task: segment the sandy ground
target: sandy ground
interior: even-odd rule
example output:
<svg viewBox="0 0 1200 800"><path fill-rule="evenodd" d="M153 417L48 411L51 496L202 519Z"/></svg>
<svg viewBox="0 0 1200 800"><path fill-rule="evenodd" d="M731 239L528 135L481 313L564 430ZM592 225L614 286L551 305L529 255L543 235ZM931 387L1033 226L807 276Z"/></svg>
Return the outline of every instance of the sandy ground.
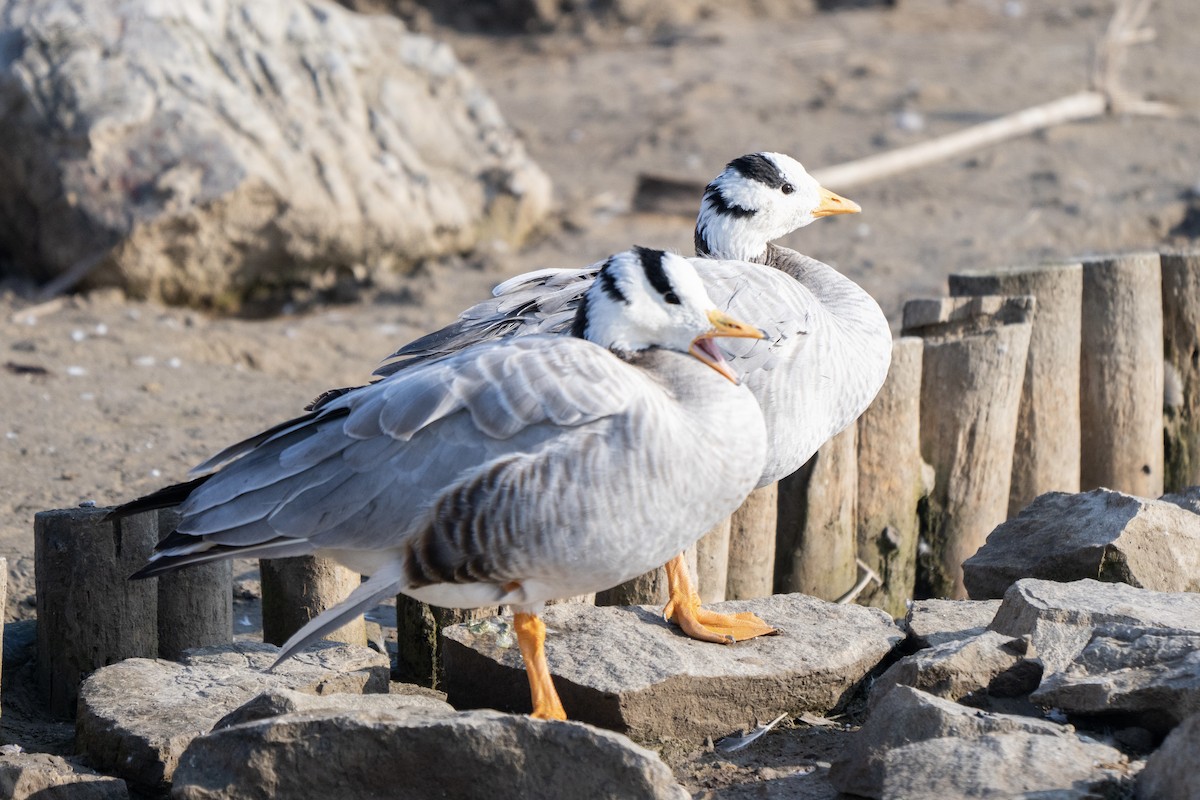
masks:
<svg viewBox="0 0 1200 800"><path fill-rule="evenodd" d="M229 442L295 413L321 390L363 380L379 360L413 335L446 321L504 277L531 268L584 265L635 243L691 251L691 218L631 213L632 192L639 172L708 180L732 157L758 150L786 151L814 169L909 144L1086 88L1092 49L1112 13L1109 0L904 0L897 11L880 7L767 21L725 19L670 31L627 30L600 44L569 36L500 38L438 30L482 80L555 183L562 210L541 241L515 254L498 248L429 266L409 281L324 293L300 292L286 312L261 320L211 318L197 312L130 302L114 291L35 305L14 291L0 293L0 550L10 563L8 620L33 615L33 513L89 500L108 505L184 477L189 467ZM1123 81L1135 93L1179 105L1189 115L1179 119L1116 116L1064 126L844 192L864 206L863 215L824 220L789 237L785 243L837 266L872 292L895 323L906 298L943 294L947 273L1136 248L1194 247L1200 222L1200 5L1191 0L1159 0L1150 18L1158 38L1131 50ZM700 761L692 786L732 797L763 766L704 766Z"/></svg>

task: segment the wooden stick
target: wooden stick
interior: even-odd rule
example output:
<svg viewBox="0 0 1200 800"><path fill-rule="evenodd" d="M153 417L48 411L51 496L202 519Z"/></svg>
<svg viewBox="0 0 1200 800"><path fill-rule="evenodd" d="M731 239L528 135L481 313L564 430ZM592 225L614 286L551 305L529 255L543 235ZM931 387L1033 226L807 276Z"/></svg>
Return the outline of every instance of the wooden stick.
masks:
<svg viewBox="0 0 1200 800"><path fill-rule="evenodd" d="M952 274L949 279L950 293L955 296L984 295L1034 296L1038 307L1033 322L1018 418L1017 435L1007 516L1013 517L1038 496L1049 491L1078 492L1080 484L1080 410L1079 391L1082 266L1077 264L1031 267L1008 271Z"/></svg>
<svg viewBox="0 0 1200 800"><path fill-rule="evenodd" d="M1091 90L1080 92L934 139L839 165L814 171L812 175L823 185L841 190L951 158L978 148L1063 123L1101 116L1108 110L1108 98L1103 92Z"/></svg>
<svg viewBox="0 0 1200 800"><path fill-rule="evenodd" d="M1164 340L1160 258L1157 253L1141 253L1085 260L1083 266L1080 405L1081 409L1081 487L1083 491L1103 487L1154 499L1162 494L1164 483L1163 430Z"/></svg>
<svg viewBox="0 0 1200 800"><path fill-rule="evenodd" d="M930 556L920 562L919 582L925 596L965 599L961 562L976 552L996 525L1006 520L1018 413L1034 307L1034 298L973 297L909 301L904 308L904 334L920 334L925 340L922 362L921 437L923 458L935 467L935 481L925 525Z"/></svg>
<svg viewBox="0 0 1200 800"><path fill-rule="evenodd" d="M263 639L272 644L281 645L294 633L310 620L347 597L360 583L360 575L329 559L312 556L279 559L260 559L262 594ZM360 616L322 638L327 640L367 646L367 637L364 619Z"/></svg>
<svg viewBox="0 0 1200 800"><path fill-rule="evenodd" d="M158 628L159 658L177 661L186 649L230 643L232 639L232 561L225 560L192 566L158 579ZM180 516L176 509L161 509L157 515L157 536L160 540L178 525Z"/></svg>
<svg viewBox="0 0 1200 800"><path fill-rule="evenodd" d="M732 517L728 561L728 569L725 593L728 600L751 599L767 597L773 593L775 565L775 542L777 533L778 501L778 483L755 489Z"/></svg>
<svg viewBox="0 0 1200 800"><path fill-rule="evenodd" d="M697 543L697 564L696 577L697 589L703 603L714 603L726 600L726 589L729 565L732 519L727 518L710 529Z"/></svg>
<svg viewBox="0 0 1200 800"><path fill-rule="evenodd" d="M1200 250L1187 253L1165 253L1161 256L1164 329L1164 360L1172 372L1173 390L1164 392L1164 413L1166 421L1164 490L1171 492L1181 491L1186 487L1200 484L1200 361L1193 354L1200 353Z"/></svg>
<svg viewBox="0 0 1200 800"><path fill-rule="evenodd" d="M776 548L776 589L783 592L800 592L831 601L844 594L856 582L857 425L852 425L820 448L810 461L797 472L779 482L779 522Z"/></svg>
<svg viewBox="0 0 1200 800"><path fill-rule="evenodd" d="M870 570L882 576L880 587L865 592L859 603L882 608L894 617L903 616L914 593L919 530L918 505L925 491L920 446L920 406L923 342L914 336L893 341L892 359L887 379L872 404L859 419L857 464L858 476L857 554Z"/></svg>
<svg viewBox="0 0 1200 800"><path fill-rule="evenodd" d="M144 565L157 541L157 514L142 514L119 520L104 519L110 508L70 508L36 513L34 529L38 676L39 685L55 717L74 717L79 685L88 674L101 667L132 657L154 658L158 656L157 579L130 581L127 577Z"/></svg>

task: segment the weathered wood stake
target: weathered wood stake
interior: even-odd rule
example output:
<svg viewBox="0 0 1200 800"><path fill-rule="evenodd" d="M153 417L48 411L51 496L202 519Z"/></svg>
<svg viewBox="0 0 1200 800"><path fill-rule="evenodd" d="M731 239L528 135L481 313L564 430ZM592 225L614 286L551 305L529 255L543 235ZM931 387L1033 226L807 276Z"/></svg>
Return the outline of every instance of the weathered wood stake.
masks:
<svg viewBox="0 0 1200 800"><path fill-rule="evenodd" d="M279 559L260 559L262 596L263 636L265 642L281 645L312 618L346 598L360 583L360 575L330 559L313 556ZM323 637L328 640L366 646L367 638L365 622L361 616Z"/></svg>
<svg viewBox="0 0 1200 800"><path fill-rule="evenodd" d="M160 658L177 660L186 649L230 643L232 639L232 561L223 560L186 568L162 577L158 580L158 637ZM159 539L173 531L181 517L175 509L163 509L158 512L157 535Z"/></svg>
<svg viewBox="0 0 1200 800"><path fill-rule="evenodd" d="M824 444L799 471L781 480L778 497L778 528L775 563L776 589L781 592L800 592L833 601L851 589L857 581L856 553L857 455L856 424L851 426Z"/></svg>
<svg viewBox="0 0 1200 800"><path fill-rule="evenodd" d="M7 565L7 559L0 556L0 679L2 679L3 651L3 632L5 612L7 605L7 582L8 578ZM2 685L2 680L0 680L0 685Z"/></svg>
<svg viewBox="0 0 1200 800"><path fill-rule="evenodd" d="M881 586L867 584L856 600L859 604L881 607L894 617L904 616L907 601L913 598L918 537L918 504L925 490L920 445L920 405L923 341L915 336L893 341L892 358L888 376L875 400L858 421L857 540L858 557L883 581Z"/></svg>
<svg viewBox="0 0 1200 800"><path fill-rule="evenodd" d="M930 556L918 562L918 595L959 599L966 597L961 562L976 552L996 525L1006 520L1018 413L1035 302L1032 297L1009 298L985 296L908 301L904 310L903 334L920 334L925 341L922 359L921 420L922 457L934 467L935 483L922 529Z"/></svg>
<svg viewBox="0 0 1200 800"><path fill-rule="evenodd" d="M1152 499L1163 494L1164 476L1163 417L1164 349L1162 298L1162 275L1158 253L1142 253L1085 260L1083 266L1081 349L1081 491L1104 487Z"/></svg>
<svg viewBox="0 0 1200 800"><path fill-rule="evenodd" d="M713 527L696 544L697 560L696 581L698 591L704 603L723 602L726 598L726 587L729 563L732 518L726 518Z"/></svg>
<svg viewBox="0 0 1200 800"><path fill-rule="evenodd" d="M725 597L730 600L751 599L770 596L773 591L776 548L775 542L778 523L778 484L774 483L754 490L732 516Z"/></svg>
<svg viewBox="0 0 1200 800"><path fill-rule="evenodd" d="M130 581L128 577L144 565L158 539L156 514L144 514L120 520L105 520L106 508L70 508L36 513L34 534L37 617L37 667L39 687L54 716L74 717L79 683L93 670L132 657L156 658L158 654L157 579Z"/></svg>
<svg viewBox="0 0 1200 800"><path fill-rule="evenodd" d="M1164 490L1171 492L1180 491L1189 486L1200 484L1200 252L1162 254L1161 259L1165 367L1172 372L1163 396L1166 429Z"/></svg>
<svg viewBox="0 0 1200 800"><path fill-rule="evenodd" d="M1078 492L1080 485L1080 409L1079 390L1082 269L1079 263L1032 267L1000 272L952 274L949 279L950 293L956 296L988 295L1033 296L1036 302L1019 412L1007 516L1013 517L1037 497L1049 491Z"/></svg>

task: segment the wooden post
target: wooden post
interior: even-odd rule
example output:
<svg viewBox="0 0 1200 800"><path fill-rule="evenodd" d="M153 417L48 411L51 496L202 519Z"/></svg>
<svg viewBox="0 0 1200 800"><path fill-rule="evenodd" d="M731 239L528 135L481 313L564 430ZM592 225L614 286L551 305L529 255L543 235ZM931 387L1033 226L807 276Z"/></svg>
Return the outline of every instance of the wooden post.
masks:
<svg viewBox="0 0 1200 800"><path fill-rule="evenodd" d="M232 639L232 564L228 559L185 568L158 579L158 638L160 659L178 660L184 651L191 648L230 643ZM158 512L157 536L160 540L178 525L180 516L175 509L163 509Z"/></svg>
<svg viewBox="0 0 1200 800"><path fill-rule="evenodd" d="M2 686L3 658L3 632L7 603L7 582L8 578L7 565L7 559L4 557L0 557L0 686Z"/></svg>
<svg viewBox="0 0 1200 800"><path fill-rule="evenodd" d="M726 518L713 527L696 544L697 558L696 583L702 602L706 603L723 602L726 598L726 590L729 562L732 518Z"/></svg>
<svg viewBox="0 0 1200 800"><path fill-rule="evenodd" d="M959 599L966 597L961 562L976 552L993 528L1006 519L1018 413L1035 302L1032 297L1005 298L989 296L910 301L905 305L903 331L923 336L921 414L921 453L935 470L935 483L923 529L930 556L918 562L918 595Z"/></svg>
<svg viewBox="0 0 1200 800"><path fill-rule="evenodd" d="M918 504L925 491L920 446L920 405L923 341L915 336L895 340L888 376L875 400L858 420L857 543L858 557L882 579L882 586L868 586L857 600L860 604L881 607L894 617L903 616L914 593L918 536Z"/></svg>
<svg viewBox="0 0 1200 800"><path fill-rule="evenodd" d="M725 595L728 600L752 599L770 596L773 592L778 518L778 484L774 483L754 490L732 516L729 551L729 561Z"/></svg>
<svg viewBox="0 0 1200 800"><path fill-rule="evenodd" d="M952 296L988 295L1033 296L1036 302L1019 411L1008 510L1010 518L1039 496L1049 491L1078 492L1080 487L1080 413L1079 384L1081 333L1082 266L1077 263L1026 268L1001 272L952 274L948 280Z"/></svg>
<svg viewBox="0 0 1200 800"><path fill-rule="evenodd" d="M1171 371L1170 390L1164 392L1164 411L1166 420L1164 489L1169 492L1181 491L1186 487L1200 484L1200 250L1188 253L1162 254L1161 261L1165 368Z"/></svg>
<svg viewBox="0 0 1200 800"><path fill-rule="evenodd" d="M34 534L37 617L37 659L39 687L55 717L74 717L79 683L93 670L132 657L155 658L158 654L157 579L131 581L127 578L144 565L157 541L156 514L143 514L119 520L105 520L106 508L70 508L36 513Z"/></svg>
<svg viewBox="0 0 1200 800"><path fill-rule="evenodd" d="M265 642L281 646L293 634L310 620L347 597L360 583L360 575L330 559L313 556L279 559L260 559L262 595L263 637ZM325 636L327 640L367 646L366 621L360 616Z"/></svg>
<svg viewBox="0 0 1200 800"><path fill-rule="evenodd" d="M434 688L440 684L440 672L441 654L440 641L442 632L445 628L455 624L476 622L498 614L500 610L497 606L468 609L453 609L432 606L402 594L396 596L397 630L397 676L400 680Z"/></svg>
<svg viewBox="0 0 1200 800"><path fill-rule="evenodd" d="M1158 253L1140 253L1087 260L1083 263L1081 381L1081 491L1104 487L1139 496L1156 498L1164 492L1163 422L1164 348L1162 300L1162 275Z"/></svg>
<svg viewBox="0 0 1200 800"><path fill-rule="evenodd" d="M775 564L777 590L781 592L800 592L833 601L854 587L857 578L856 557L857 451L856 424L851 426L824 444L799 471L781 480L778 497L778 529Z"/></svg>

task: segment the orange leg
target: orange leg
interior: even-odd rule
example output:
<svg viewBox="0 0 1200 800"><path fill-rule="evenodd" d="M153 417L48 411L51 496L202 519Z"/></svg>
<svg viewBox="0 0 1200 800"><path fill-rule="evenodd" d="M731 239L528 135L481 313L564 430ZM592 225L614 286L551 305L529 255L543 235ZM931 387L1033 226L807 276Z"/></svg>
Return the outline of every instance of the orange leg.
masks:
<svg viewBox="0 0 1200 800"><path fill-rule="evenodd" d="M746 612L731 615L719 614L702 608L700 598L691 583L684 557L682 553L665 565L668 581L669 600L664 610L664 618L674 621L689 637L703 641L727 644L763 635L778 634L777 630L753 614Z"/></svg>
<svg viewBox="0 0 1200 800"><path fill-rule="evenodd" d="M531 716L538 719L566 720L567 716L553 684L544 651L544 644L546 632L545 625L536 614L516 613L514 617L514 626L530 684L533 711Z"/></svg>

